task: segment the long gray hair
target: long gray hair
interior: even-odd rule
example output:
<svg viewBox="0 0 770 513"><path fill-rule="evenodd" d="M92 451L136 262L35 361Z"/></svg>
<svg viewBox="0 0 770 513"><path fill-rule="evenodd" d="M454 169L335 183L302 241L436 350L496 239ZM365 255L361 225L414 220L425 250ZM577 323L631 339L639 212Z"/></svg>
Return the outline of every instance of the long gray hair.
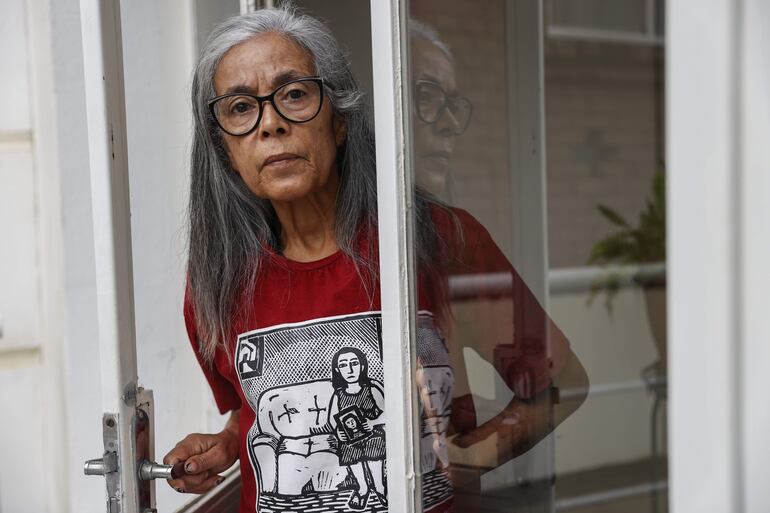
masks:
<svg viewBox="0 0 770 513"><path fill-rule="evenodd" d="M325 25L312 17L299 13L291 5L268 9L233 17L216 28L201 51L192 84L192 101L194 128L191 161L191 186L189 204L188 296L194 308L201 355L210 364L220 343L229 354L226 342L232 321L249 303L240 299L250 296L254 289L266 247L280 248L280 225L270 201L255 196L232 168L226 153L222 136L210 114L207 101L215 96L213 78L221 59L229 49L258 35L269 32L283 35L307 50L313 61L316 74L324 79L325 91L334 111L345 120L347 136L342 148L338 150L339 189L336 200L336 238L338 246L354 263L366 289L371 292L378 274L372 261L376 251L373 237L368 237L369 247L362 250L356 240L360 229L371 234L376 233L376 177L373 135L363 94L356 82L345 54ZM426 250L437 237L426 205L435 201L419 194L417 204L418 261L427 262Z"/></svg>

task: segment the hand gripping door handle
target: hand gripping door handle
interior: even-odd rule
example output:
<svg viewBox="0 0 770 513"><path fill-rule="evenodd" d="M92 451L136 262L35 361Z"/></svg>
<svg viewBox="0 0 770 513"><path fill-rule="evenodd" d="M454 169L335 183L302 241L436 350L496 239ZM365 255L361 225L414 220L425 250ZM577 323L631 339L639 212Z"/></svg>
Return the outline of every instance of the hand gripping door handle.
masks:
<svg viewBox="0 0 770 513"><path fill-rule="evenodd" d="M184 462L180 462L174 465L165 465L145 460L141 464L139 470L139 479L147 481L157 479L176 479L184 475ZM84 470L85 475L104 475L117 471L117 454L113 452L107 454L102 458L85 461Z"/></svg>

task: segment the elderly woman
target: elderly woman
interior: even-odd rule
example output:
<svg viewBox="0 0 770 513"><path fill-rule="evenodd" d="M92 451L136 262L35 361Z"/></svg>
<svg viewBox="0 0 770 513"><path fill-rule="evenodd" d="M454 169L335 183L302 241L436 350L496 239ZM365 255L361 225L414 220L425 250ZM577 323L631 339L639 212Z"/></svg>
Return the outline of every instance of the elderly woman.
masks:
<svg viewBox="0 0 770 513"><path fill-rule="evenodd" d="M190 226L188 281L184 312L189 337L221 413L233 412L221 433L188 435L164 459L165 464L185 463L186 476L169 482L179 492L203 493L223 481L219 474L240 459L242 486L240 511L384 511L387 507L382 428L381 398L375 394L361 394L359 381L365 376L366 390L384 390L380 327L374 144L363 98L342 51L323 23L288 9L274 9L236 17L217 28L201 52L192 87L195 128L191 163ZM561 332L551 327L551 356L544 356L547 317L483 228L469 214L443 205L428 194L417 193L417 252L420 269L420 333L432 333L418 341L424 416L445 435L460 432L464 447L473 443L475 431L486 437L500 422L477 427L470 397L454 398L451 356L462 351L448 346L440 332L450 317L445 285L450 274L508 271L512 275L517 328L512 346L527 355L498 370L522 399L535 403L573 359ZM449 511L452 506L452 484L446 456L426 454L423 464L425 511ZM521 450L546 434L549 426L536 430L527 427L516 442ZM357 383L341 386L332 374L343 372L339 354L351 356L343 362ZM494 342L481 355L493 361ZM449 408L458 399L457 415Z"/></svg>

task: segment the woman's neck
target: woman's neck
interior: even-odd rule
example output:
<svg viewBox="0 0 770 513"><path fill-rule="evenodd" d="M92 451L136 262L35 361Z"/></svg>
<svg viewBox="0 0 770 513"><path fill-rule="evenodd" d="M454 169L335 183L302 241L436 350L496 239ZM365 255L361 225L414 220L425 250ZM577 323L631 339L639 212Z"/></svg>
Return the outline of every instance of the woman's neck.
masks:
<svg viewBox="0 0 770 513"><path fill-rule="evenodd" d="M288 259L300 262L307 262L319 260L333 254L339 250L336 240L335 228L336 218L335 204L336 200L336 188L332 190L319 190L301 200L289 202L272 202L281 227L280 237L283 255Z"/></svg>

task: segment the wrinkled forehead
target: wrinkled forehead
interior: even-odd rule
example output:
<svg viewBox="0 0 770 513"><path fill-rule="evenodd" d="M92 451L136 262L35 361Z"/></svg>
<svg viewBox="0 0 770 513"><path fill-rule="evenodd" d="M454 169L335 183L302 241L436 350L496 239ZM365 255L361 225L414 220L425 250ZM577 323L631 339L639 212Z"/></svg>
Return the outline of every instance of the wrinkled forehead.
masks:
<svg viewBox="0 0 770 513"><path fill-rule="evenodd" d="M220 60L214 75L214 85L217 96L231 92L249 92L260 95L268 94L277 87L290 80L315 75L315 67L310 52L288 36L272 32L255 36L229 49Z"/></svg>

